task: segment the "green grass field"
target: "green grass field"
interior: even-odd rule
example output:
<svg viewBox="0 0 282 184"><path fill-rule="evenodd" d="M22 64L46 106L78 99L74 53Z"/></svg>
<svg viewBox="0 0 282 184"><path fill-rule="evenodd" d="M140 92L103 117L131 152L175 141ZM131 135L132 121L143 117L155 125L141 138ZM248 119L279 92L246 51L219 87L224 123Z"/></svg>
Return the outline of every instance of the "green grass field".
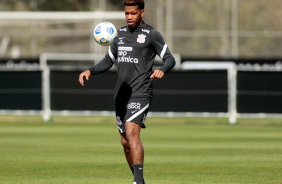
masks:
<svg viewBox="0 0 282 184"><path fill-rule="evenodd" d="M145 151L145 174L146 183L151 184L224 183L274 183L282 183L282 119L240 119L236 125L229 125L226 119L208 118L157 118L149 117L146 122L148 128L142 131L142 138ZM0 116L0 184L112 184L131 184L133 178L124 158L117 131L113 117L54 117L51 123L43 123L40 117L28 117Z"/></svg>

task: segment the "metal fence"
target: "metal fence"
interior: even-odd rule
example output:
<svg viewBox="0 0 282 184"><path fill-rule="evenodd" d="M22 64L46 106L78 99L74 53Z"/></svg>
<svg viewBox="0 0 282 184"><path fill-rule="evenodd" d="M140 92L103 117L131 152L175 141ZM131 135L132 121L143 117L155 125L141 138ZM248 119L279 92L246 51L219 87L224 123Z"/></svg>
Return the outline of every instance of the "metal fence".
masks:
<svg viewBox="0 0 282 184"><path fill-rule="evenodd" d="M222 58L243 58L247 57L256 58L263 58L268 57L277 58L281 58L282 54L282 16L281 12L282 6L281 0L183 0L156 0L152 1L146 0L146 12L144 20L149 24L158 29L163 35L171 50L185 58L209 58L213 57ZM0 5L1 12L0 13L0 57L12 58L25 57L37 57L42 53L50 52L65 53L102 53L107 50L94 43L92 36L93 27L100 21L111 21L118 27L122 26L126 23L123 18L123 7L121 2L119 6L111 0L93 0L89 2L89 11L68 11L76 18L69 18L62 16L61 12L45 12L44 16L39 19L36 11L36 7L31 11L29 16L19 15L23 12L5 12L4 4ZM119 15L114 17L96 16L85 18L79 13L85 13L90 15L99 11L104 12L119 11ZM56 18L48 18L52 13Z"/></svg>

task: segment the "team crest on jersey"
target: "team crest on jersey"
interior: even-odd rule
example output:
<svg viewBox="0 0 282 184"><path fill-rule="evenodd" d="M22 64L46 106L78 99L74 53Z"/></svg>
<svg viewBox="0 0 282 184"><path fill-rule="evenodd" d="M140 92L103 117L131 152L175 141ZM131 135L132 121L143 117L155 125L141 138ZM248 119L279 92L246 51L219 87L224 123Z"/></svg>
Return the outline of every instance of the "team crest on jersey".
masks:
<svg viewBox="0 0 282 184"><path fill-rule="evenodd" d="M141 44L144 43L145 43L146 39L146 35L142 34L139 34L137 40L137 42Z"/></svg>

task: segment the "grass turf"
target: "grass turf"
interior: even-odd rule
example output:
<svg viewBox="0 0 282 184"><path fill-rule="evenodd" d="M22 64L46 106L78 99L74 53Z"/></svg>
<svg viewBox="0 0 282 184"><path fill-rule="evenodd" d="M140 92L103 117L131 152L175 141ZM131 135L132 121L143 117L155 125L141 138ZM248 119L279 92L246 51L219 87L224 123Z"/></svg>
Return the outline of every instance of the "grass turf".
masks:
<svg viewBox="0 0 282 184"><path fill-rule="evenodd" d="M236 125L229 125L226 119L208 118L155 118L149 117L146 122L148 128L142 131L142 139L145 150L145 168L144 172L146 183L153 184L224 183L282 183L282 121L278 119L240 119ZM117 130L115 126L113 117L90 117L86 118L76 117L54 117L52 123L44 123L37 117L18 117L0 116L0 181L4 184L56 184L60 183L77 184L86 184L90 183L101 184L109 183L114 184L121 184L132 183L132 176L124 158Z"/></svg>

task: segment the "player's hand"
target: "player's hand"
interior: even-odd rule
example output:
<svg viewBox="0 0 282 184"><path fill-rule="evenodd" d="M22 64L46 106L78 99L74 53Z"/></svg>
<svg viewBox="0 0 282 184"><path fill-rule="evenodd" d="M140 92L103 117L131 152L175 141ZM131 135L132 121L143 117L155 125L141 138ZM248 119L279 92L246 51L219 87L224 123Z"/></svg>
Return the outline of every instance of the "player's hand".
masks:
<svg viewBox="0 0 282 184"><path fill-rule="evenodd" d="M160 79L164 76L164 72L161 70L156 69L155 71L154 69L154 71L150 77L152 79Z"/></svg>
<svg viewBox="0 0 282 184"><path fill-rule="evenodd" d="M84 85L84 78L86 78L86 80L89 80L89 78L91 75L91 74L90 70L86 70L80 74L79 77L79 82L83 87Z"/></svg>

